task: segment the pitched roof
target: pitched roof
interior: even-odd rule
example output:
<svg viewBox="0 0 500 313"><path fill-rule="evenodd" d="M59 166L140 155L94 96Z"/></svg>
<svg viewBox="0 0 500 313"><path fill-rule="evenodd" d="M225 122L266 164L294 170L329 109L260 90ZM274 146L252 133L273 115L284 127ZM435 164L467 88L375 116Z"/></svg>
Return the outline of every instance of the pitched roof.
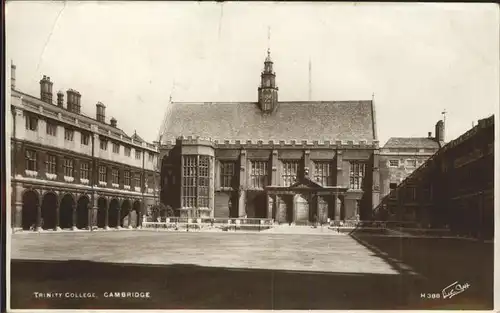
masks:
<svg viewBox="0 0 500 313"><path fill-rule="evenodd" d="M138 135L136 131L134 131L134 133L131 138L135 141L144 142L144 140Z"/></svg>
<svg viewBox="0 0 500 313"><path fill-rule="evenodd" d="M372 101L303 101L301 102L279 102L276 110L270 114L263 114L257 104L252 102L212 103L169 103L162 133L162 141L173 140L180 136L198 136L220 141L229 140L261 140L265 141L296 140L320 141L325 140L376 140L374 118Z"/></svg>
<svg viewBox="0 0 500 313"><path fill-rule="evenodd" d="M383 148L422 148L435 149L439 149L440 146L438 142L432 138L422 137L391 137L388 141Z"/></svg>
<svg viewBox="0 0 500 313"><path fill-rule="evenodd" d="M19 91L20 90L11 89L12 95L24 98L26 97L28 101L35 101L39 105L45 108L50 108L50 110L59 113L63 113L73 117L78 116L84 118L84 122L90 122L113 132L126 138L130 138L130 136L125 133L122 129L117 127L113 127L106 123L98 121L96 118L89 116L84 113L80 112L79 113L68 111L67 107L63 108L58 106L53 102L52 103L48 103L32 95Z"/></svg>

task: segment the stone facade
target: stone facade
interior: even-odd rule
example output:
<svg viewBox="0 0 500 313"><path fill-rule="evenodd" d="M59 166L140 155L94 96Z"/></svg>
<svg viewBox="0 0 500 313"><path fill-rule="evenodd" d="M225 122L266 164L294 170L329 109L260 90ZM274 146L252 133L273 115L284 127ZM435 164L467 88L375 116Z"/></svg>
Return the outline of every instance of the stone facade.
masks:
<svg viewBox="0 0 500 313"><path fill-rule="evenodd" d="M389 194L391 190L395 188L420 166L426 162L432 155L436 153L443 144L437 136L433 137L430 131L427 137L405 137L407 138L396 137L390 138L386 144L380 150L380 196L384 197ZM444 131L444 125L440 120L435 126L441 125L437 133L439 136L439 131Z"/></svg>
<svg viewBox="0 0 500 313"><path fill-rule="evenodd" d="M12 228L16 230L35 228L40 229L82 228L97 227L131 227L140 225L141 217L146 211L147 207L156 203L159 197L157 186L159 182L157 146L146 142L136 134L130 137L117 127L117 121L111 118L111 124L105 123L104 106L100 102L97 106L99 121L81 114L80 107L81 95L73 90L68 90L68 102L65 108L62 91L57 94L57 103L52 102L52 83L49 77L44 76L40 83L41 97L37 98L17 90L13 81L11 92L11 114L12 120L10 132L11 144Z"/></svg>
<svg viewBox="0 0 500 313"><path fill-rule="evenodd" d="M370 218L373 205L378 205L378 192L375 187L378 183L378 170L375 166L378 156L373 152L378 150L377 143L367 144L341 143L321 145L295 144L276 145L272 143L219 144L213 141L196 138L180 138L174 143L161 145L162 169L162 202L179 210L183 216L222 217L272 218L281 223L311 223L316 217L319 221L364 218ZM208 189L210 201L208 207L197 207L196 202L187 203L185 185L189 175L184 156L207 157L211 166ZM287 171L290 164L294 164L293 177L289 178ZM263 167L263 174L256 178L257 167ZM322 177L319 168L325 169ZM361 181L354 183L354 176ZM226 171L230 163L231 172ZM352 172L358 167L356 175Z"/></svg>
<svg viewBox="0 0 500 313"><path fill-rule="evenodd" d="M294 102L278 101L278 87L272 61L268 50L257 95L257 102L228 102L182 103L170 102L167 108L160 149L162 182L161 187L161 202L176 208L179 215L194 217L227 217L271 219L281 223L307 223L318 221L371 218L373 207L379 202L379 148L377 139L373 101L300 101Z"/></svg>
<svg viewBox="0 0 500 313"><path fill-rule="evenodd" d="M423 227L448 228L454 233L462 235L487 238L493 238L494 222L494 116L480 120L478 124L466 133L447 144L404 180L399 186L384 197L376 210L378 218L401 221L410 221L418 223Z"/></svg>

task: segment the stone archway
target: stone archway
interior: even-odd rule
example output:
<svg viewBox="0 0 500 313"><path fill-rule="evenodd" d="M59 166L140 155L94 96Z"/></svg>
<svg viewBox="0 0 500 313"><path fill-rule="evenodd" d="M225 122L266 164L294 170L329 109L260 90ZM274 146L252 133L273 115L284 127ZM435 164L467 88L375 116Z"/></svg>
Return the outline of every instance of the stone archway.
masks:
<svg viewBox="0 0 500 313"><path fill-rule="evenodd" d="M26 190L22 196L22 201L23 205L22 210L22 230L30 230L31 227L36 227L37 221L37 213L38 215L37 209L39 205L39 197L36 191L30 190Z"/></svg>
<svg viewBox="0 0 500 313"><path fill-rule="evenodd" d="M84 229L88 228L89 224L89 206L90 200L88 196L87 195L83 195L78 199L77 206L77 220L76 225L78 229Z"/></svg>
<svg viewBox="0 0 500 313"><path fill-rule="evenodd" d="M131 226L131 212L132 206L129 200L128 199L124 199L121 206L120 217L120 223L122 227L128 227L130 224Z"/></svg>
<svg viewBox="0 0 500 313"><path fill-rule="evenodd" d="M131 225L136 228L137 226L138 228L141 224L141 202L138 200L136 200L133 204L133 208L134 216L135 220L131 219Z"/></svg>
<svg viewBox="0 0 500 313"><path fill-rule="evenodd" d="M99 197L97 203L98 207L97 220L97 227L100 228L105 228L107 223L106 219L107 209L107 199L102 197Z"/></svg>
<svg viewBox="0 0 500 313"><path fill-rule="evenodd" d="M59 226L61 229L65 229L72 228L73 226L73 209L75 205L74 197L70 194L65 194L61 200L60 204L59 215Z"/></svg>
<svg viewBox="0 0 500 313"><path fill-rule="evenodd" d="M48 192L44 194L42 200L41 209L42 227L44 229L56 229L57 225L57 218L58 196L53 192Z"/></svg>
<svg viewBox="0 0 500 313"><path fill-rule="evenodd" d="M309 202L304 195L300 194L296 194L294 197L294 212L293 221L296 222L307 222L309 218Z"/></svg>
<svg viewBox="0 0 500 313"><path fill-rule="evenodd" d="M119 205L119 201L116 199L112 199L110 202L108 210L108 226L112 228L115 228L119 226L118 222L119 216L119 209L120 211Z"/></svg>
<svg viewBox="0 0 500 313"><path fill-rule="evenodd" d="M263 193L258 193L260 194L256 195L253 201L254 211L254 218L266 218L267 215L268 207L267 195Z"/></svg>

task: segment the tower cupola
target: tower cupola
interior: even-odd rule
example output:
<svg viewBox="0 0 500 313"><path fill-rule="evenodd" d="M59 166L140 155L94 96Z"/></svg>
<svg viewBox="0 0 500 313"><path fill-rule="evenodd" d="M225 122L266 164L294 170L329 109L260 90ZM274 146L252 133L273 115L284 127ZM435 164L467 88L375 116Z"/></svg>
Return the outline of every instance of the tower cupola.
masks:
<svg viewBox="0 0 500 313"><path fill-rule="evenodd" d="M273 69L273 62L271 58L270 49L268 49L266 58L264 64L264 69L261 75L261 83L258 92L259 106L262 112L269 113L273 112L276 109L278 100L278 88L276 85L276 75Z"/></svg>

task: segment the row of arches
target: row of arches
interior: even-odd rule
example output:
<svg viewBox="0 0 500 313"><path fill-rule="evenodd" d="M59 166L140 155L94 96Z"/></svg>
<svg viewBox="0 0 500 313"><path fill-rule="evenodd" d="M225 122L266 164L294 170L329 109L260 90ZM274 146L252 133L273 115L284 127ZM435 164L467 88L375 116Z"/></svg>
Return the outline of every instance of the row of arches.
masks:
<svg viewBox="0 0 500 313"><path fill-rule="evenodd" d="M92 210L91 200L88 195L83 195L76 199L70 194L66 194L59 200L58 195L53 192L47 192L40 198L35 190L26 190L22 196L22 206L21 223L22 229L27 230L36 228L47 229L88 229L91 225L99 228L132 227L136 227L140 226L141 211L141 203L139 200L133 201L127 199L120 201L114 198L109 201L103 197L99 197L97 201L97 210Z"/></svg>

